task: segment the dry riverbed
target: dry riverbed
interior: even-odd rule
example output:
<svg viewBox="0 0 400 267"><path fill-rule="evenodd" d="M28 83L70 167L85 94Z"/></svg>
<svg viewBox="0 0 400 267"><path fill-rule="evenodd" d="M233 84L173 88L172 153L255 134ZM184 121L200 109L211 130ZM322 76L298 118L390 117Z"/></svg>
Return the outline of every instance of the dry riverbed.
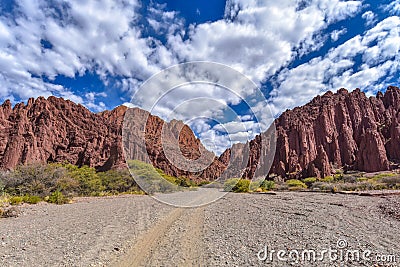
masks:
<svg viewBox="0 0 400 267"><path fill-rule="evenodd" d="M287 266L291 264L296 266L372 266L379 264L378 257L381 261L381 266L396 266L393 261L400 263L400 196L387 196L379 197L301 192L279 192L275 195L257 194L228 194L211 204L195 208L176 208L157 201L147 196L126 196L95 198L77 198L75 203L60 206L44 203L21 207L22 214L15 218L0 219L0 266L268 266ZM329 249L344 253L358 251L361 259L349 257L332 261L325 253L322 262L321 252ZM317 252L315 262L300 258L305 250ZM286 252L280 260L275 252L271 254L272 250ZM362 253L371 252L365 260ZM300 255L295 263L296 250ZM386 263L382 263L384 256Z"/></svg>

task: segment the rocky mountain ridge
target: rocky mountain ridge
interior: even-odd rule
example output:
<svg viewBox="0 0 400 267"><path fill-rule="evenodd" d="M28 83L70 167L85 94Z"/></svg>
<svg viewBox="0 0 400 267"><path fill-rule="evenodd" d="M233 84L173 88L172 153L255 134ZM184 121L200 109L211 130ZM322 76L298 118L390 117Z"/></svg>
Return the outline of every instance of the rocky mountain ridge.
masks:
<svg viewBox="0 0 400 267"><path fill-rule="evenodd" d="M13 169L19 164L34 162L54 162L66 161L78 165L88 165L100 170L125 167L125 157L150 162L171 176L186 176L194 180L214 180L224 173L225 178L240 175L247 178L262 176L273 173L284 178L321 177L329 175L341 168L371 172L388 170L400 162L400 89L396 87L389 87L384 94L379 92L376 97L368 97L358 89L351 92L341 88L337 93L328 92L321 96L316 97L306 105L285 111L275 122L276 131L264 132L247 144L236 144L218 157L206 150L187 125L175 120L167 123L160 118L138 108L128 109L123 106L96 114L91 112L81 105L56 97L29 99L28 104L20 103L12 107L11 102L7 100L0 106L0 169ZM124 126L124 119L128 110L131 117ZM198 170L192 166L193 160L200 163ZM123 136L123 127L128 127L128 134ZM223 173L229 165L228 172Z"/></svg>
<svg viewBox="0 0 400 267"><path fill-rule="evenodd" d="M270 173L286 178L323 177L331 175L338 169L363 171L368 172L384 171L396 167L400 160L400 89L392 86L387 88L386 93L379 92L376 97L367 97L359 88L351 92L342 88L336 93L328 92L321 96L316 97L306 105L285 111L275 122L276 132L276 151ZM250 144L251 158L250 162L256 164L260 161L258 148L261 138L255 138ZM248 164L244 176L249 178L257 175L252 164Z"/></svg>
<svg viewBox="0 0 400 267"><path fill-rule="evenodd" d="M128 108L124 106L120 106L111 111L106 111L96 114L91 112L83 106L64 99L51 96L47 99L40 97L36 99L30 98L27 104L19 103L12 108L11 102L7 100L0 107L0 169L12 169L21 164L36 162L68 162L79 166L86 165L93 167L100 171L126 167L125 158L122 142L122 133L124 118ZM207 169L192 173L178 168L168 163L168 159L163 150L161 143L161 130L166 128L166 133L163 137L166 144L176 143L187 159L197 159L205 149L188 126L179 121L174 120L169 123L140 109L128 109L134 113L134 129L129 129L133 134L133 140L128 158L150 162L156 167L173 176L186 176L196 180L203 180L214 179L226 166L210 151L207 155L212 164ZM139 138L140 133L139 128L142 123L146 123L146 144L135 143Z"/></svg>

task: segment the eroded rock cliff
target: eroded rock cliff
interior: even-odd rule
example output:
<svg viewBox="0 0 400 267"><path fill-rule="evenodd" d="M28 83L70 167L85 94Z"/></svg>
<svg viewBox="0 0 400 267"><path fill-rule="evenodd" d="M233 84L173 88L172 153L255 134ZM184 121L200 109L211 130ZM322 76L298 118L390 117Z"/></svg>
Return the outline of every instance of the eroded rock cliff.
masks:
<svg viewBox="0 0 400 267"><path fill-rule="evenodd" d="M315 176L319 177L331 175L337 169L342 168L370 172L389 170L399 162L400 158L400 88L390 86L384 94L378 93L376 97L368 97L358 89L350 93L345 89L341 89L336 93L328 92L321 96L316 97L306 105L285 111L275 122L277 146L275 155L270 173L277 174L283 177L298 178ZM250 157L254 159L246 165L248 171L244 173L244 177L252 177L254 173L252 165L257 164L259 156L257 144L250 143ZM259 143L262 138L256 138L251 142Z"/></svg>

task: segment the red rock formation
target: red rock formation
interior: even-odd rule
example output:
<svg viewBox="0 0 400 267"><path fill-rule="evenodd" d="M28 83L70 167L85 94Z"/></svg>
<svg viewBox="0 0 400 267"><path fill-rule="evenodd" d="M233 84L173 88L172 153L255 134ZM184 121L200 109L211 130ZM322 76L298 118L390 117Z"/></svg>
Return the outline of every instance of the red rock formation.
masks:
<svg viewBox="0 0 400 267"><path fill-rule="evenodd" d="M51 97L47 99L40 97L35 100L31 98L26 105L22 103L17 104L11 110L11 103L7 100L0 108L0 167L4 169L11 169L17 165L32 162L57 162L66 161L78 165L87 165L99 168L109 167L123 164L122 150L118 142L121 131L116 123L112 122L112 115L108 118L93 113L82 106L61 98ZM112 114L119 112L119 110L114 110Z"/></svg>
<svg viewBox="0 0 400 267"><path fill-rule="evenodd" d="M13 109L9 100L0 105L0 168L9 169L18 165L36 161L41 162L66 161L78 165L89 165L101 170L125 167L124 152L128 159L136 159L149 162L171 175L189 177L193 180L212 180L221 176L225 178L241 176L248 178L263 176L273 173L285 178L318 177L330 175L334 170L343 167L371 172L391 169L391 163L400 163L400 88L390 86L384 94L380 93L375 97L368 98L358 89L350 93L345 89L341 89L335 94L328 92L322 96L317 96L308 104L284 112L275 122L276 132L271 130L261 134L247 144L237 144L227 150L218 158L212 153L206 150L190 129L180 121L173 120L167 123L158 117L138 108L130 109L121 106L113 110L95 114L85 108L70 101L55 97L30 99L26 105L19 103ZM130 119L123 121L126 113ZM228 171L224 172L229 164Z"/></svg>
<svg viewBox="0 0 400 267"><path fill-rule="evenodd" d="M161 169L166 173L173 176L185 176L197 181L204 180L213 180L219 177L226 167L226 163L219 160L213 153L206 150L198 138L197 139L190 128L181 121L173 120L168 123L164 122L161 118L154 116L143 110L136 108L129 109L125 115L123 141L125 151L127 160L134 159L144 161L150 163L154 166Z"/></svg>
<svg viewBox="0 0 400 267"><path fill-rule="evenodd" d="M390 169L390 162L400 162L400 88L390 86L384 94L380 93L375 97L368 98L358 89L350 93L345 89L341 89L335 94L328 92L322 96L317 96L309 104L286 111L275 121L277 140L277 146L274 160L270 173L278 174L283 177L296 178L315 176L319 177L331 175L335 170L342 167L369 172L381 171ZM253 163L248 162L244 177L253 177L252 165L258 162L253 159ZM250 157L258 158L258 146L250 144ZM251 142L259 143L257 138Z"/></svg>
<svg viewBox="0 0 400 267"><path fill-rule="evenodd" d="M26 105L22 103L16 104L12 109L10 101L4 102L0 107L0 169L13 169L19 164L35 162L68 162L79 166L86 165L93 167L101 171L126 167L122 142L122 132L125 115L128 109L123 106L118 107L111 111L106 111L96 114L91 112L83 106L61 98L51 97L47 99L40 97L35 100L31 98ZM133 116L133 129L130 129L131 139L130 150L126 151L129 159L136 159L153 163L154 166L163 170L168 174L176 176L186 176L196 180L213 179L223 171L225 165L216 158L214 154L206 150L194 135L190 128L179 121L173 120L169 124L141 109L129 109ZM208 160L207 169L201 168L195 172L181 170L169 161L176 159L178 154L189 161L199 159L201 155L206 155ZM140 138L144 131L143 125L146 125L146 142L141 143ZM173 152L171 158L167 158L165 150ZM162 135L161 129L165 129L165 135ZM179 166L180 162L174 164Z"/></svg>

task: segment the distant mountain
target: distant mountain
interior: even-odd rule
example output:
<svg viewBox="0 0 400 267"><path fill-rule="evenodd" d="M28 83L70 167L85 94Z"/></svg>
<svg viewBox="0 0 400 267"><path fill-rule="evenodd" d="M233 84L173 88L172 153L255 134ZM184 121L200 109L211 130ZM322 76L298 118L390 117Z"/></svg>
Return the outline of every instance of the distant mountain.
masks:
<svg viewBox="0 0 400 267"><path fill-rule="evenodd" d="M275 122L276 132L276 151L269 174L276 174L284 178L324 177L332 174L336 169L343 168L347 170L356 170L368 172L383 171L398 167L400 160L400 89L396 87L389 87L384 94L379 92L376 97L367 97L359 88L350 93L345 89L341 89L336 93L328 92L321 96L316 97L306 105L285 111ZM260 148L261 141L266 139L263 133L250 142L250 158L244 172L243 177L250 177L266 174L262 170L265 163L259 164L266 161ZM231 153L229 149L226 153Z"/></svg>
<svg viewBox="0 0 400 267"><path fill-rule="evenodd" d="M195 181L217 179L229 167L223 177L233 177L242 176L248 178L270 174L276 174L284 178L321 177L331 175L336 169L343 168L370 172L388 170L397 166L400 161L400 89L396 87L389 87L384 94L378 93L376 97L368 97L358 89L350 93L345 89L341 89L336 93L328 92L322 96L317 96L309 104L284 112L275 122L276 132L268 131L259 135L247 144L236 144L218 157L206 150L187 125L175 120L167 123L160 118L138 108L131 109L121 106L113 110L94 114L81 105L56 97L29 99L27 105L20 103L12 107L10 101L5 101L0 107L0 169L12 169L18 165L33 162L56 162L67 161L78 166L88 165L100 170L125 167L125 157L149 162L169 175L188 177ZM268 157L269 153L276 156Z"/></svg>

